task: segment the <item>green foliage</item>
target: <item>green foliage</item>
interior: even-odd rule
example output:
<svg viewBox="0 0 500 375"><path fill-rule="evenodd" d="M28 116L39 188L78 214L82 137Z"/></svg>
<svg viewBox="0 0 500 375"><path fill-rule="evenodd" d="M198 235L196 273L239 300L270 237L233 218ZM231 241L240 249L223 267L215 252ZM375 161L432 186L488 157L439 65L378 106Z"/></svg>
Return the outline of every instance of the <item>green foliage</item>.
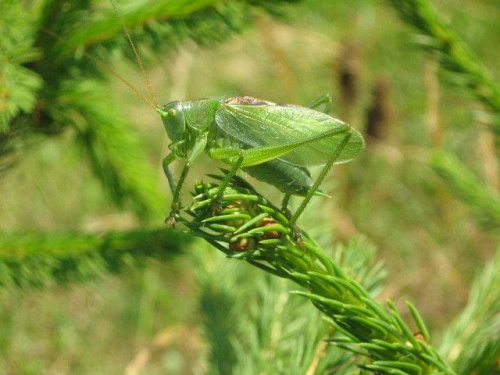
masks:
<svg viewBox="0 0 500 375"><path fill-rule="evenodd" d="M19 145L12 140L23 135L27 127L26 120L12 125L10 121L22 112L31 114L35 107L37 95L42 83L41 78L35 73L24 65L39 58L39 52L33 45L33 18L25 13L21 3L14 0L8 0L0 3L0 34L2 38L0 50L0 171L4 170L10 163L7 156L12 154ZM19 20L13 23L12 20Z"/></svg>
<svg viewBox="0 0 500 375"><path fill-rule="evenodd" d="M2 66L2 73L0 81L0 134L4 135L9 129L9 120L22 112L28 113L33 111L36 100L36 94L42 83L39 76L24 65L39 58L39 51L33 47L33 20L30 15L25 13L21 3L13 0L7 0L0 4L0 35L2 35L2 42L0 58L0 66ZM3 143L5 138L0 138ZM11 22L17 20L20 22Z"/></svg>
<svg viewBox="0 0 500 375"><path fill-rule="evenodd" d="M472 96L485 105L497 118L490 121L491 129L496 135L500 135L500 88L486 70L480 61L447 25L441 18L430 2L426 0L416 1L391 1L391 3L399 12L404 21L416 27L422 34L419 39L421 46L438 53L441 67L448 75L448 82L461 89L468 90ZM481 224L488 229L500 229L500 199L497 193L492 190L487 186L457 158L445 152L433 154L431 161L431 166L446 182L456 195L475 210Z"/></svg>
<svg viewBox="0 0 500 375"><path fill-rule="evenodd" d="M432 168L444 179L448 187L461 199L473 209L477 216L480 223L487 229L494 229L498 230L500 227L500 199L499 195L486 185L454 156L448 153L440 152L433 155L431 163Z"/></svg>
<svg viewBox="0 0 500 375"><path fill-rule="evenodd" d="M120 16L131 33L132 38L140 45L149 48L156 56L174 51L189 39L202 46L207 46L224 41L235 33L244 31L250 26L259 12L259 8L275 15L280 15L280 8L283 4L297 2L301 0L275 0L271 1L255 0L236 0L228 1L208 0L144 1L131 0L117 3ZM77 28L68 41L69 45L76 46L106 43L107 48L114 43L122 44L121 51L131 59L135 59L133 52L129 47L120 24L115 13L110 9L106 12L100 12L92 15L89 19L85 29Z"/></svg>
<svg viewBox="0 0 500 375"><path fill-rule="evenodd" d="M326 318L344 337L331 339L338 346L369 359L368 363L358 363L359 367L371 371L391 374L454 373L428 342L427 330L415 308L409 305L416 326L423 339L417 339L411 328L403 321L393 304L386 310L369 293L363 286L327 256L315 241L305 232L296 227L290 227L286 216L259 194L246 181L236 178L224 192L222 211L214 214L212 208L212 199L218 195L218 185L198 183L195 188L193 202L186 212L188 217L180 219L194 234L203 238L231 258L241 259L273 275L292 280L305 289L294 293L309 299L315 307L324 313Z"/></svg>
<svg viewBox="0 0 500 375"><path fill-rule="evenodd" d="M119 272L128 267L142 265L146 258L154 258L165 261L170 259L184 249L189 242L189 237L174 231L166 231L162 229L152 230L113 232L100 235L96 234L70 233L65 232L55 233L17 232L0 234L0 287L39 287L78 281L86 281L102 277L106 274Z"/></svg>
<svg viewBox="0 0 500 375"><path fill-rule="evenodd" d="M440 351L458 374L491 374L496 365L498 371L498 359L500 357L500 252L498 249L492 262L483 269L477 276L471 290L468 305L446 331Z"/></svg>
<svg viewBox="0 0 500 375"><path fill-rule="evenodd" d="M221 265L206 257L198 257L197 268L197 282L200 287L199 308L203 318L204 337L208 345L209 351L207 361L214 374L231 374L236 361L236 353L231 340L236 330L240 328L244 318L240 315L244 308L237 296L242 294L234 291L240 292L243 285L238 274L232 273Z"/></svg>
<svg viewBox="0 0 500 375"><path fill-rule="evenodd" d="M203 316L203 327L209 350L209 367L214 374L245 374L268 373L290 374L323 373L334 370L336 374L351 374L354 370L354 355L327 344L324 338L335 333L323 320L320 313L305 299L299 299L290 294L292 286L283 279L275 278L251 268L244 264L228 262L212 252L206 251L197 256L197 283L200 287L200 309ZM371 294L378 290L383 273L379 264L373 264L373 248L369 246L365 240L356 240L335 250L335 257L345 270L364 284L372 286Z"/></svg>
<svg viewBox="0 0 500 375"><path fill-rule="evenodd" d="M266 277L255 277L253 284L253 296L248 294L244 319L248 324L240 324L239 336L233 335L233 343L236 348L237 360L233 370L233 374L254 374L259 373L294 374L298 375L307 373L308 369L316 368L317 373L321 373L328 368L339 368L352 360L351 356L332 347L326 347L324 339L328 334L328 327L322 319L320 313L312 308L306 301L294 298L284 280L269 277L269 275L260 275Z"/></svg>
<svg viewBox="0 0 500 375"><path fill-rule="evenodd" d="M79 83L73 80L61 82L60 92L65 101L63 105L57 103L49 109L51 116L59 123L71 123L75 130L75 143L90 163L92 170L107 189L110 197L117 206L124 208L129 207L141 217L146 218L150 215L157 219L161 217L164 211L164 198L160 193L149 162L144 157L144 148L137 140L137 134L124 126L125 120L107 100L108 94L98 82L89 79Z"/></svg>
<svg viewBox="0 0 500 375"><path fill-rule="evenodd" d="M485 105L488 109L496 115L496 119L492 121L491 128L498 137L500 133L500 87L491 76L480 61L441 18L432 4L427 0L389 0L393 7L398 10L403 20L418 29L421 34L418 40L421 46L439 54L440 64L445 73L447 73L448 82L461 89L466 90Z"/></svg>
<svg viewBox="0 0 500 375"><path fill-rule="evenodd" d="M5 62L7 66L16 64L18 70L26 71L37 83L37 90L31 90L30 94L31 100L25 101L27 94L19 95L18 89L23 85L12 86L5 94L14 101L13 106L17 111L10 111L4 118L0 146L0 162L3 166L4 157L18 144L24 144L32 139L34 135L54 136L61 134L68 128L72 128L76 144L80 144L86 152L85 157L90 157L91 166L108 194L119 205L128 205L142 218L158 217L161 213L161 205L162 197L157 188L152 169L146 162L145 156L127 122L119 116L101 82L90 76L96 73L96 68L91 61L78 59L73 51L65 47L71 53L64 59L59 58L57 51L61 46L53 35L66 35L68 24L77 23L78 17L82 15L83 7L91 5L84 2L74 2L79 5L75 12L64 12L65 3L46 1L39 14L34 6L29 18L25 17L26 11L19 2L7 4L7 18L17 8L16 16L1 24L16 24L18 18L22 23L26 18L30 24L29 33L22 35L29 44L23 52L24 58L11 58ZM27 60L31 50L39 50L39 54L31 58L28 65ZM7 80L17 81L18 76L8 76Z"/></svg>

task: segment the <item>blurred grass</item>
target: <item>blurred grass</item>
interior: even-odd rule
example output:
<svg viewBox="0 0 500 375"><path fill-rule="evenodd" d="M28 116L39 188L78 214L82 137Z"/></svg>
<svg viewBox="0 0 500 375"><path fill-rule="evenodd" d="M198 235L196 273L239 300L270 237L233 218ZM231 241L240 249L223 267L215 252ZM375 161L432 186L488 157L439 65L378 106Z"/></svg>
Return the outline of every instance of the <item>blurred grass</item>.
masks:
<svg viewBox="0 0 500 375"><path fill-rule="evenodd" d="M334 113L341 113L339 87L336 81L341 53L345 45L355 45L360 69L359 95L350 121L357 128L363 129L372 86L382 76L388 81L392 113L388 148L370 148L349 166L333 171L324 187L343 208L332 215L332 228L348 220L354 230L364 233L380 247L379 257L385 261L389 275L384 296L400 301L413 300L436 335L464 305L473 275L491 255L498 235L482 231L467 208L452 198L426 164L425 151L431 145L426 125L426 90L424 82L425 54L412 44L413 31L399 20L393 10L384 1L356 0L349 2L309 0L288 9L289 24L280 23L264 18L251 31L211 50L199 49L188 43L179 53L150 72L156 94L163 102L219 95L250 95L278 102L293 102L304 105L328 91L334 98ZM79 373L120 374L139 349L150 342L156 333L173 326L192 325L197 318L191 260L186 256L166 265L153 262L144 268L96 283L32 292L0 289L0 374ZM27 155L20 164L4 177L0 186L0 230L129 229L139 224L132 214L117 211L107 200L99 186L63 137L57 140L46 141ZM498 79L500 50L494 47L500 42L500 5L488 0L470 2L439 0L434 3L456 31ZM480 131L473 123L474 103L441 84L440 119L446 130L445 146L456 153L467 166L481 174L477 143ZM119 82L112 82L110 92L134 121L148 148L150 162L157 167L159 182L167 188L160 167L168 141L156 114ZM182 362L187 347L180 342L163 355L164 362L148 367L148 374L161 373L177 362L171 373L192 373L188 364ZM143 85L137 67L120 64L116 69L135 85ZM191 182L217 164L203 160L191 175ZM274 189L263 186L261 191L276 197Z"/></svg>

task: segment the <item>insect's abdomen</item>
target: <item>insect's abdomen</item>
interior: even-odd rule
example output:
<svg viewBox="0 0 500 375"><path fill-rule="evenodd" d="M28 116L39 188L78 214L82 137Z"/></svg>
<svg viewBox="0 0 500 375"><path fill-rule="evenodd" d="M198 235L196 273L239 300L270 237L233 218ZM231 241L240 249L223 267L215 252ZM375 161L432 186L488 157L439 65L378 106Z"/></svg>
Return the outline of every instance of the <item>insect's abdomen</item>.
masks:
<svg viewBox="0 0 500 375"><path fill-rule="evenodd" d="M298 195L306 195L313 184L309 171L306 168L293 165L277 159L259 165L242 168L249 174L259 180L273 185L283 192Z"/></svg>

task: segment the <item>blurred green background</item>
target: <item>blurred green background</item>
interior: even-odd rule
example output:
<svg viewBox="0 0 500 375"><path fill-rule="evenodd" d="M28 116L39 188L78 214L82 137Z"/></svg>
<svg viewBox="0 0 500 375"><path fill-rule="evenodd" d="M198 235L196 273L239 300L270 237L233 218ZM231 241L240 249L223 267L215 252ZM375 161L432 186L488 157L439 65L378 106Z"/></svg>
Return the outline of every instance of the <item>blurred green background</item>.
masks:
<svg viewBox="0 0 500 375"><path fill-rule="evenodd" d="M499 189L492 143L474 113L480 108L476 101L438 79L435 54L425 52L415 44L415 30L403 22L388 2L371 0L335 1L307 0L281 7L282 14L277 18L260 11L248 29L208 48L185 39L176 52L153 57L152 51L139 49L159 102L225 95L248 95L272 101L306 105L327 92L333 96L333 115L364 131L369 125L376 128L365 152L355 161L333 169L323 187L334 203L323 225L332 230L339 242L361 233L378 247L377 259L384 261L388 276L380 299L415 302L436 338L465 305L473 277L491 257L498 242L498 229L485 230L469 208L454 197L443 180L429 167L429 150L443 148L458 155L460 160L494 189ZM136 354L163 335L165 342L158 354L146 362L141 373L193 374L202 370L204 342L195 328L200 322L196 271L209 250L205 244L194 242L166 262L150 259L141 267L128 267L126 272L83 283L73 283L40 289L0 288L0 374L119 374L136 359ZM105 88L124 116L132 122L150 164L156 172L158 211L147 225L127 206L120 208L113 204L73 143L71 132L44 139L26 150L0 179L0 228L3 232L22 231L79 231L95 233L161 226L169 197L160 162L167 152L168 140L156 112L113 76ZM498 81L500 54L500 7L497 1L435 0L434 4L452 29L474 52ZM136 65L115 56L105 63L142 91L145 83ZM196 165L186 186L222 166L205 157ZM277 201L279 194L272 188L255 182L261 192ZM237 270L258 274L243 264ZM110 5L104 2L98 4L109 11Z"/></svg>

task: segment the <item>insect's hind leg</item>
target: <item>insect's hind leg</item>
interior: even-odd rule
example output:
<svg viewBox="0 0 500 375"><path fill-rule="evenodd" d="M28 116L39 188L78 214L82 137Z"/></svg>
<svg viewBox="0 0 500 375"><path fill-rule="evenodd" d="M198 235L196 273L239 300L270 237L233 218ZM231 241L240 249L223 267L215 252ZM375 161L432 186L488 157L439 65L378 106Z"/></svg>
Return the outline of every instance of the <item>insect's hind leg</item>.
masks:
<svg viewBox="0 0 500 375"><path fill-rule="evenodd" d="M295 212L289 221L289 225L293 226L302 213L312 197L317 190L318 190L319 186L334 163L340 155L349 141L352 135L352 128L349 128L346 134L340 143L332 154L330 158L323 168L315 182L301 203L299 207Z"/></svg>
<svg viewBox="0 0 500 375"><path fill-rule="evenodd" d="M322 112L326 114L328 114L331 110L333 100L330 94L327 93L318 98L309 104L308 108L314 109L324 104L325 106ZM291 193L285 193L285 194L283 198L281 206L281 210L286 213L289 213L288 207L290 199L292 195Z"/></svg>

